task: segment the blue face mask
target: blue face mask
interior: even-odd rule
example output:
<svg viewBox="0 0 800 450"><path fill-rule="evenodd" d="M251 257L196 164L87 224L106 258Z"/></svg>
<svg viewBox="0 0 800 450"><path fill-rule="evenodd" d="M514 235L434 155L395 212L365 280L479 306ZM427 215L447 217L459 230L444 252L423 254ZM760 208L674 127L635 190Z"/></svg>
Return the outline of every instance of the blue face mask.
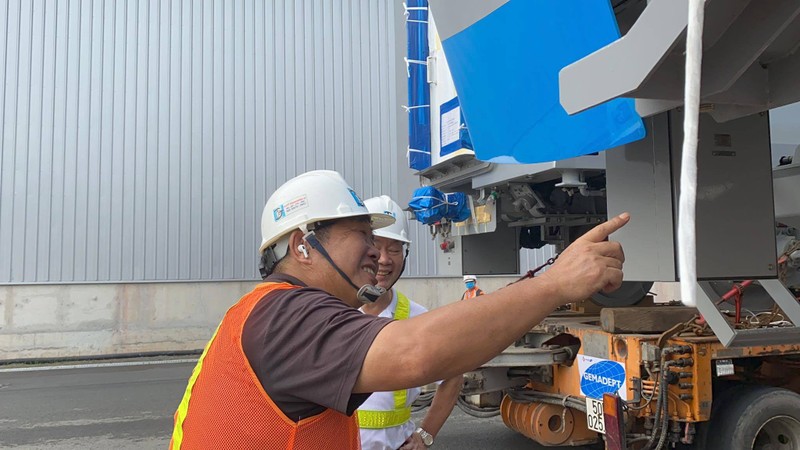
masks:
<svg viewBox="0 0 800 450"><path fill-rule="evenodd" d="M472 289L474 288L476 283L473 281L469 281L465 283L467 289Z"/></svg>

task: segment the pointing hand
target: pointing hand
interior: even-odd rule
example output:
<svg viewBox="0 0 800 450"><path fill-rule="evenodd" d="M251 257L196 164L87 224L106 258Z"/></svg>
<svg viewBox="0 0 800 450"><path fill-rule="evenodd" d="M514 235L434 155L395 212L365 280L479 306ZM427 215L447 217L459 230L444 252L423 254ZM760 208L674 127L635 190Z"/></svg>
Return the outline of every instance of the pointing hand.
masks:
<svg viewBox="0 0 800 450"><path fill-rule="evenodd" d="M622 266L625 258L621 245L617 242L607 240L610 234L627 224L630 219L629 213L623 213L595 227L580 237L564 250L552 267L540 276L547 279L555 285L561 297L561 303L567 303L582 300L600 291L607 293L614 291L621 286L623 278Z"/></svg>

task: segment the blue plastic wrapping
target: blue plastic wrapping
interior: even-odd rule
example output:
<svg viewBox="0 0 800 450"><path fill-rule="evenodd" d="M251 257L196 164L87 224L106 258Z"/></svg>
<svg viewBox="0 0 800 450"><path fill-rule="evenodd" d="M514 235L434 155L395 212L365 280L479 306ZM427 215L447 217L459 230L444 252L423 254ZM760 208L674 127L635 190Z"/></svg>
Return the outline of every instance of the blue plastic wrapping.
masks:
<svg viewBox="0 0 800 450"><path fill-rule="evenodd" d="M572 116L567 115L559 101L558 73L562 68L619 38L619 32L611 5L608 1L564 0L510 0L499 8L443 42L463 113L467 121L477 158L484 161L514 163L534 163L564 159L604 150L643 138L646 130L630 99L616 99Z"/></svg>
<svg viewBox="0 0 800 450"><path fill-rule="evenodd" d="M430 90L427 81L427 66L422 62L426 62L429 55L428 36L428 0L408 0L407 32L408 99L409 115L409 147L408 151L409 167L416 170L423 170L431 166L430 111Z"/></svg>
<svg viewBox="0 0 800 450"><path fill-rule="evenodd" d="M468 219L471 215L469 204L469 200L465 194L459 192L446 194L433 187L423 187L415 190L409 205L415 216L416 220L427 225L431 225L446 219L453 222L460 222Z"/></svg>
<svg viewBox="0 0 800 450"><path fill-rule="evenodd" d="M471 214L469 203L469 200L466 194L459 192L454 193L449 193L445 194L446 198L445 213L445 218L453 222L461 222L470 218Z"/></svg>

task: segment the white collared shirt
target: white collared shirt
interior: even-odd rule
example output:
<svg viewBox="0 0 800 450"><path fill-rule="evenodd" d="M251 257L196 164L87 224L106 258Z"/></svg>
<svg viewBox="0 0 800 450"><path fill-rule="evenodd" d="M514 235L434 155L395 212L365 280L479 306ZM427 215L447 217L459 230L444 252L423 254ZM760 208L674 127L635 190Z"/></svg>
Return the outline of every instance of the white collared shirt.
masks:
<svg viewBox="0 0 800 450"><path fill-rule="evenodd" d="M360 429L362 450L397 450L409 436L417 429L412 419L403 424L395 427L380 429ZM375 411L384 411L394 409L394 397L393 392L376 392L371 395L359 409ZM392 289L393 301L377 316L381 317L394 318L398 300L396 290ZM424 307L410 300L410 310L409 319L428 311ZM410 407L420 394L420 388L407 389L406 406Z"/></svg>

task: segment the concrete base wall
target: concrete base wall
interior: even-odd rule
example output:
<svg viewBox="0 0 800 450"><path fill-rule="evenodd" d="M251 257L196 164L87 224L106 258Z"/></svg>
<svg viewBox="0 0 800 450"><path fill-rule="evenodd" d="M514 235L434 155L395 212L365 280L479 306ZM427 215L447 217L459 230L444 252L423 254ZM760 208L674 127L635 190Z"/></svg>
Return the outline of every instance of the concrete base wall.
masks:
<svg viewBox="0 0 800 450"><path fill-rule="evenodd" d="M465 289L462 279L458 278L413 278L401 279L396 286L407 297L429 309L434 309L459 300ZM484 292L489 293L505 286L519 277L479 277L478 285Z"/></svg>
<svg viewBox="0 0 800 450"><path fill-rule="evenodd" d="M196 350L203 347L228 307L254 286L255 282L220 282L216 283L173 283L74 285L25 285L0 287L0 360L23 358L51 358L158 351Z"/></svg>
<svg viewBox="0 0 800 450"><path fill-rule="evenodd" d="M75 285L32 285L0 286L0 361L23 358L52 358L145 352L195 350L202 349L228 308L256 285L256 282L200 282L196 283L163 283ZM436 278L409 278L401 281L397 286L409 297L429 308L434 308L459 299L464 289L460 279ZM487 292L506 284L511 278L487 278L480 284Z"/></svg>
<svg viewBox="0 0 800 450"><path fill-rule="evenodd" d="M257 282L204 282L190 283L107 284L95 285L25 285L0 287L0 361L23 358L52 358L145 352L196 350L203 348L227 309L254 286ZM458 300L465 289L460 278L405 278L396 286L411 299L433 310ZM478 284L485 292L492 292L513 281L517 277L482 277ZM674 295L674 286L669 286L664 297L657 300L670 300Z"/></svg>

